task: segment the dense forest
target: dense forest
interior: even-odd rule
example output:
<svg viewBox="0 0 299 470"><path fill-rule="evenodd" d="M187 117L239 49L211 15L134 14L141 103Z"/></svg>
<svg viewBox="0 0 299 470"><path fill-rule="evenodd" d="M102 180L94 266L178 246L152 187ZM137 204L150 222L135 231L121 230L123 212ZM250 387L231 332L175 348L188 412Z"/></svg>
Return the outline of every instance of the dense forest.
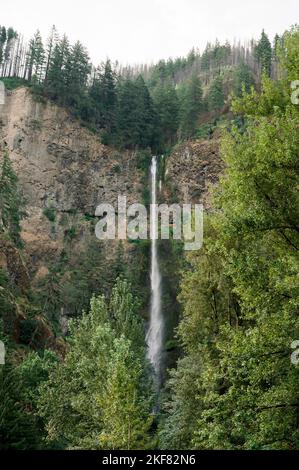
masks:
<svg viewBox="0 0 299 470"><path fill-rule="evenodd" d="M59 286L59 272L53 270L38 291L22 288L8 270L0 267L0 333L7 350L6 364L0 366L0 449L229 449L240 450L299 449L298 409L299 405L299 368L291 362L291 342L299 338L298 305L298 252L299 244L298 193L299 107L291 101L291 83L299 78L299 28L294 26L271 44L264 30L259 40L247 44L208 44L203 53L193 49L187 57L162 61L155 65L123 67L108 60L97 68L92 65L85 48L78 42L71 46L66 36L60 37L54 27L45 46L38 31L28 45L14 29L2 27L0 31L0 74L8 90L24 84L36 100L42 102L48 99L64 107L107 146L139 151L141 171L147 171L151 152L168 155L177 143L192 139L212 139L215 129L221 133L221 155L225 168L219 184L214 188L212 209L205 214L204 247L179 259L180 276L178 298L181 313L174 340L179 358L168 372L157 403L157 394L146 352L146 335L144 321L140 313L143 291L136 292L139 265L125 266L121 245L114 265L103 265L101 252L91 251L71 275L67 286ZM26 215L26 205L9 155L6 149L0 160L0 246L9 246L10 254L22 257L23 243L21 235L22 220ZM74 312L65 335L56 322L61 306L69 303ZM29 315L22 320L17 342L10 323L21 305ZM54 331L53 347L49 347L37 332L41 323ZM99 276L104 287L101 292L97 285ZM55 215L48 210L49 221Z"/></svg>
<svg viewBox="0 0 299 470"><path fill-rule="evenodd" d="M97 67L92 66L86 48L79 42L71 45L66 35L60 37L54 25L47 42L44 46L40 31L36 32L27 45L21 36L12 28L1 27L0 52L0 75L4 78L14 78L16 84L23 82L31 86L35 94L41 98L50 98L61 105L66 106L91 129L100 134L103 142L125 148L150 148L159 153L163 153L179 139L201 136L200 132L207 132L211 123L217 119L227 105L231 92L240 95L244 85L247 92L254 83L259 83L262 74L274 77L278 75L277 52L282 39L277 35L272 46L264 30L259 41L252 40L248 45L221 43L208 44L202 54L192 49L186 58L169 59L150 66L122 67L118 64L112 64L109 60ZM202 129L198 129L198 120L207 125Z"/></svg>

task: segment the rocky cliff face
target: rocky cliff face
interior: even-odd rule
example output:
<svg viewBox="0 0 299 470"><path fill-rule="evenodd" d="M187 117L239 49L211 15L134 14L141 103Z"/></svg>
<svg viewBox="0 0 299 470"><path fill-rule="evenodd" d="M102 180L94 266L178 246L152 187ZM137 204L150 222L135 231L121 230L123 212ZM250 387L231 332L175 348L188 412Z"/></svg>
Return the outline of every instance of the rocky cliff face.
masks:
<svg viewBox="0 0 299 470"><path fill-rule="evenodd" d="M45 274L50 261L58 257L63 247L65 237L69 235L75 238L73 251L81 250L88 238L96 236L90 230L89 217L94 215L96 206L102 202L115 203L119 194L126 194L129 203L140 200L140 175L136 168L135 155L127 152L122 154L101 144L96 136L83 127L63 109L50 103L45 104L34 101L29 91L23 87L8 93L5 105L0 107L0 130L1 146L7 148L20 182L21 188L25 198L27 215L22 224L22 237L25 242L26 250L32 260L31 267L39 275Z"/></svg>
<svg viewBox="0 0 299 470"><path fill-rule="evenodd" d="M5 106L0 106L0 159L5 147L8 151L19 180L25 203L26 217L22 223L22 237L25 247L20 253L5 237L0 238L0 268L4 268L13 284L23 296L18 300L11 294L9 314L5 320L6 329L17 342L32 342L27 330L31 328L38 347L44 343L63 354L64 344L55 338L45 317L39 309L32 318L32 308L27 295L31 288L39 291L41 283L46 282L49 298L57 302L61 325L72 313L78 299L78 311L82 311L79 297L85 293L85 284L80 285L81 274L89 276L89 289L94 289L87 297L97 290L103 279L113 273L112 264L118 263L118 243L111 241L103 243L97 240L94 233L95 209L101 202L116 204L118 195L126 195L128 204L142 201L143 185L146 179L137 166L136 155L131 152L119 152L100 143L96 136L83 127L63 109L49 102L45 103L36 102L26 88L19 88L7 94ZM161 202L202 202L209 209L209 184L217 182L222 166L219 157L219 140L215 136L209 141L200 140L177 145L166 163L165 183L160 194ZM147 283L149 270L147 248L129 243L124 243L120 264L127 260L133 275L132 282L137 294L143 296L143 316L147 315ZM167 242L163 247L163 259L168 260L172 267L165 267L164 288L169 283L167 309L172 317L169 327L169 339L173 327L176 323L176 284L174 273L177 260ZM64 299L57 301L57 293L61 285L66 286L67 298L75 298L70 306ZM7 290L1 289L0 294L6 302ZM86 268L86 253L88 257L88 264ZM80 265L83 259L85 267Z"/></svg>
<svg viewBox="0 0 299 470"><path fill-rule="evenodd" d="M184 143L177 145L170 157L167 160L165 176L166 176L167 187L172 187L173 195L178 201L186 203L203 203L205 211L211 209L210 192L211 186L217 184L220 174L223 169L223 163L220 158L220 138L216 133L211 140L197 140Z"/></svg>
<svg viewBox="0 0 299 470"><path fill-rule="evenodd" d="M36 102L26 88L19 88L7 94L5 106L0 106L0 147L7 148L20 182L26 203L27 216L22 223L22 237L25 243L25 251L31 282L37 281L49 273L49 266L59 260L68 242L68 256L71 251L74 266L79 253L85 250L88 244L97 242L91 222L97 205L103 202L116 204L118 195L125 194L129 203L142 201L142 174L137 168L136 155L131 152L119 152L101 144L96 136L80 125L78 121L69 115L67 111L49 102L45 103ZM219 157L219 139L215 136L210 140L199 140L178 145L167 160L165 189L163 199L170 201L174 192L177 202L203 202L207 209L209 205L208 190L210 183L216 183L222 167ZM107 243L106 255L108 260L115 248L116 243ZM135 249L128 243L125 250L127 255Z"/></svg>

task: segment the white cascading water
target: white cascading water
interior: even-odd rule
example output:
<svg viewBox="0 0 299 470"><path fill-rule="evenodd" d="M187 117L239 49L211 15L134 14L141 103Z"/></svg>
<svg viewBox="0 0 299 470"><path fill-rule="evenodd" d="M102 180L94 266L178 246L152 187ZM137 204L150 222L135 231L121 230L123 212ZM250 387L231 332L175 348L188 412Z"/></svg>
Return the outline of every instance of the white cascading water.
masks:
<svg viewBox="0 0 299 470"><path fill-rule="evenodd" d="M161 277L159 269L156 234L158 221L156 217L156 212L155 208L156 203L157 179L157 159L154 155L151 162L151 200L152 208L150 216L151 232L151 275L150 273L151 289L150 322L147 335L148 355L149 359L153 366L157 382L159 384L161 377L161 359L163 343L163 319L161 309Z"/></svg>

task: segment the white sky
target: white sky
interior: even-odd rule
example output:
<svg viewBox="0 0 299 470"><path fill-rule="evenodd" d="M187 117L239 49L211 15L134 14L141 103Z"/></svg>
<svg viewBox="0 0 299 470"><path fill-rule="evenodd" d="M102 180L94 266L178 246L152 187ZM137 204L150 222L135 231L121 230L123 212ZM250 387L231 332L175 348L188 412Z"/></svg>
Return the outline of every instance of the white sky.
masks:
<svg viewBox="0 0 299 470"><path fill-rule="evenodd" d="M299 22L299 0L125 0L0 0L0 24L7 26L12 26L28 38L38 29L47 37L51 26L55 24L60 34L66 33L71 41L79 40L88 48L92 61L96 64L104 60L107 56L124 64L157 61L158 59L185 55L193 46L203 49L207 41L214 41L216 36L220 41L238 39L244 40L259 36L263 27L272 39L276 32L281 33L291 25Z"/></svg>

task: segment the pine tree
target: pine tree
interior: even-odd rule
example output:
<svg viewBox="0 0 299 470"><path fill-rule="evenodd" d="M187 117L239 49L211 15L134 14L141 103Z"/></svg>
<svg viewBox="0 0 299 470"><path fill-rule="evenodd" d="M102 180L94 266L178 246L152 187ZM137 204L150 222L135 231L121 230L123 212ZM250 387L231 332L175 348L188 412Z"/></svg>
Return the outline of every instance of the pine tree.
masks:
<svg viewBox="0 0 299 470"><path fill-rule="evenodd" d="M264 31L265 30L263 30L259 41L255 48L254 52L260 66L261 70L262 73L270 77L271 73L272 51L271 43L270 42L268 37Z"/></svg>
<svg viewBox="0 0 299 470"><path fill-rule="evenodd" d="M213 111L221 108L224 104L224 95L223 84L223 80L221 76L217 76L213 81L210 86L210 88L208 94L208 105L210 110Z"/></svg>
<svg viewBox="0 0 299 470"><path fill-rule="evenodd" d="M39 31L37 31L34 38L34 71L33 71L35 78L36 79L38 83L40 83L43 77L44 68L45 54L45 53L42 40L41 35Z"/></svg>
<svg viewBox="0 0 299 470"><path fill-rule="evenodd" d="M200 114L201 113L203 104L202 99L202 88L200 79L194 75L187 83L183 91L181 102L181 134L183 138L188 138L193 137L195 133L198 126L198 122Z"/></svg>
<svg viewBox="0 0 299 470"><path fill-rule="evenodd" d="M159 119L154 106L153 101L142 77L140 76L135 80L131 80L127 79L120 82L118 89L118 108L117 113L118 141L121 146L129 148L137 147L144 148L151 147L156 149L159 144Z"/></svg>
<svg viewBox="0 0 299 470"><path fill-rule="evenodd" d="M64 72L65 96L64 96L66 104L76 108L80 112L80 106L83 95L86 89L87 79L90 72L90 67L88 53L82 44L78 40L70 49L69 54L66 55L66 59Z"/></svg>
<svg viewBox="0 0 299 470"><path fill-rule="evenodd" d="M91 87L89 91L89 94L93 101L96 109L96 124L101 128L106 129L108 133L112 133L115 131L116 121L116 107L117 103L116 80L115 72L112 69L110 60L108 59L96 73Z"/></svg>
<svg viewBox="0 0 299 470"><path fill-rule="evenodd" d="M243 90L245 90L245 92L249 92L252 85L253 86L254 85L254 81L252 73L249 66L243 62L237 67L237 68L234 74L234 83L233 88L234 92L238 97L242 95Z"/></svg>
<svg viewBox="0 0 299 470"><path fill-rule="evenodd" d="M54 49L58 41L58 36L57 31L55 25L53 25L48 40L47 45L46 58L45 77L45 85L46 85L48 77L49 70L53 55Z"/></svg>
<svg viewBox="0 0 299 470"><path fill-rule="evenodd" d="M58 40L54 47L54 49L49 62L47 81L45 85L45 92L49 97L62 103L65 102L66 88L66 78L65 73L66 63L69 61L70 47L68 39L65 34L62 39Z"/></svg>
<svg viewBox="0 0 299 470"><path fill-rule="evenodd" d="M178 128L179 124L179 103L176 91L174 85L170 82L158 84L153 93L153 100L159 116L161 134L163 139L164 145L171 145L175 141Z"/></svg>
<svg viewBox="0 0 299 470"><path fill-rule="evenodd" d="M27 52L26 64L26 68L25 72L27 76L29 82L33 81L36 83L40 83L43 77L45 57L45 53L41 36L41 35L38 29L34 36L29 43L29 48Z"/></svg>

